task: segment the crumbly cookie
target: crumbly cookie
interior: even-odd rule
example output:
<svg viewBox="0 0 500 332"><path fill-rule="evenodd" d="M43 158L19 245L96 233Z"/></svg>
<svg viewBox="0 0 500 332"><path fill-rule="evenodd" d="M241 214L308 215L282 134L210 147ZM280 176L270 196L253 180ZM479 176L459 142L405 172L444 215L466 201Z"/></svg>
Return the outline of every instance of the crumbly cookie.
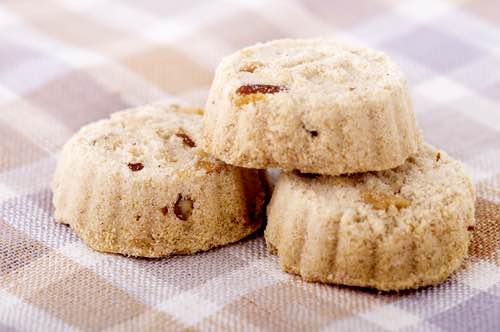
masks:
<svg viewBox="0 0 500 332"><path fill-rule="evenodd" d="M284 173L278 181L268 209L268 224L265 234L269 249L279 256L280 264L285 271L301 275L305 280L374 288L385 291L407 289L436 284L443 281L459 267L466 253L474 226L474 204L475 196L472 181L465 173L460 163L425 144L417 154L409 158L405 164L392 170L334 177L294 173Z"/></svg>
<svg viewBox="0 0 500 332"><path fill-rule="evenodd" d="M64 147L54 176L53 187L56 220L70 225L89 246L100 251L118 253L133 256L160 257L172 254L188 254L237 241L253 232L260 227L264 216L266 181L263 171L245 169L228 165L209 156L200 148L202 119L199 111L174 105L168 106L151 105L114 114L109 118L83 127Z"/></svg>
<svg viewBox="0 0 500 332"><path fill-rule="evenodd" d="M420 140L420 132L416 124L406 80L398 67L383 53L334 41L333 40L278 40L245 48L223 59L216 72L207 103L204 121L205 150L229 164L254 168L276 167L287 170L297 169L303 172L335 175L349 173L389 169L403 164L406 158L417 151Z"/></svg>

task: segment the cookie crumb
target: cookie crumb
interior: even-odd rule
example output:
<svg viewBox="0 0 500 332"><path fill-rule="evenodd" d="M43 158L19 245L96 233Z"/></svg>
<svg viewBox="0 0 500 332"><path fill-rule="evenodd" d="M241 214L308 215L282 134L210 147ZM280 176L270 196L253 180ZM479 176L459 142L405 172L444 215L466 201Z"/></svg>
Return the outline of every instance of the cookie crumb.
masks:
<svg viewBox="0 0 500 332"><path fill-rule="evenodd" d="M253 103L251 104L256 104L257 102L265 100L265 95L261 93L258 93L254 94L240 96L237 100L236 98L235 105L237 107L241 107L248 104Z"/></svg>
<svg viewBox="0 0 500 332"><path fill-rule="evenodd" d="M213 173L220 173L225 168L225 164L224 164L220 162L213 162L206 160L198 160L195 165L199 169L204 169L208 174Z"/></svg>
<svg viewBox="0 0 500 332"><path fill-rule="evenodd" d="M263 65L262 63L258 62L249 62L242 65L239 70L242 72L254 73L257 69L262 67Z"/></svg>
<svg viewBox="0 0 500 332"><path fill-rule="evenodd" d="M202 108L194 107L184 107L186 108L182 108L182 111L186 113L201 115L202 115L204 114L204 110Z"/></svg>

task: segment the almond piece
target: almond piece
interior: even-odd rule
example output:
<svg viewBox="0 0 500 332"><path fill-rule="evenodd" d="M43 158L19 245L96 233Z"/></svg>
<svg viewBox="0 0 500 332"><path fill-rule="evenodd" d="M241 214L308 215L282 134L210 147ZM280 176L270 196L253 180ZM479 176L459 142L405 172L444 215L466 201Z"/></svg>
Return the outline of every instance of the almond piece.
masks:
<svg viewBox="0 0 500 332"><path fill-rule="evenodd" d="M374 209L381 210L386 210L392 205L399 209L409 207L411 203L410 201L400 196L396 195L390 195L380 192L374 192L366 191L362 193L362 200L366 203L372 205Z"/></svg>

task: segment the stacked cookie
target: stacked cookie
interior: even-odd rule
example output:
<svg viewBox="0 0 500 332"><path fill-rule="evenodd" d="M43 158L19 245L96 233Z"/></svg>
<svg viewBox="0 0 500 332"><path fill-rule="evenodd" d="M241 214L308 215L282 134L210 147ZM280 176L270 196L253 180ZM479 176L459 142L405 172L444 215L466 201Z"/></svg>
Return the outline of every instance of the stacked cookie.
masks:
<svg viewBox="0 0 500 332"><path fill-rule="evenodd" d="M327 40L280 40L246 48L224 59L218 67L208 100L204 120L204 147L207 152L229 164L250 168L276 167L284 171L278 180L267 210L268 220L265 235L269 250L278 255L281 266L285 271L301 275L305 280L376 288L380 290L400 290L439 283L460 266L465 255L474 225L474 193L472 183L458 162L421 141L406 81L400 69L384 54L364 48Z"/></svg>

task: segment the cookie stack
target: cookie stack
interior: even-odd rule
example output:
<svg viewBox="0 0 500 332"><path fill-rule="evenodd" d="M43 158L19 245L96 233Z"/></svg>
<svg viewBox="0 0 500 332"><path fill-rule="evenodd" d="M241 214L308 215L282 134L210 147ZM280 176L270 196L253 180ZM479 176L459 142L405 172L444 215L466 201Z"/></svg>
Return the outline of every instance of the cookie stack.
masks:
<svg viewBox="0 0 500 332"><path fill-rule="evenodd" d="M459 267L465 255L474 225L474 193L472 183L458 162L423 142L414 115L406 81L400 69L386 56L379 52L330 40L279 40L246 48L225 58L217 69L205 111L174 105L152 105L122 112L82 128L63 148L53 182L55 216L58 221L69 224L84 241L96 250L133 256L162 257L172 254L189 254L237 241L255 231L263 224L268 193L265 168L283 169L268 205L265 236L269 250L278 255L283 270L302 276L305 280L392 290L415 288L440 282Z"/></svg>
<svg viewBox="0 0 500 332"><path fill-rule="evenodd" d="M204 120L204 148L208 153L232 165L262 169L271 167L282 169L267 210L268 221L265 236L269 250L277 254L283 270L302 276L304 280L376 288L380 290L401 290L439 283L460 266L465 255L474 225L474 192L472 182L458 162L423 142L416 123L405 77L400 70L386 55L372 50L333 41L319 40L279 40L246 48L224 59L217 69L207 104Z"/></svg>

